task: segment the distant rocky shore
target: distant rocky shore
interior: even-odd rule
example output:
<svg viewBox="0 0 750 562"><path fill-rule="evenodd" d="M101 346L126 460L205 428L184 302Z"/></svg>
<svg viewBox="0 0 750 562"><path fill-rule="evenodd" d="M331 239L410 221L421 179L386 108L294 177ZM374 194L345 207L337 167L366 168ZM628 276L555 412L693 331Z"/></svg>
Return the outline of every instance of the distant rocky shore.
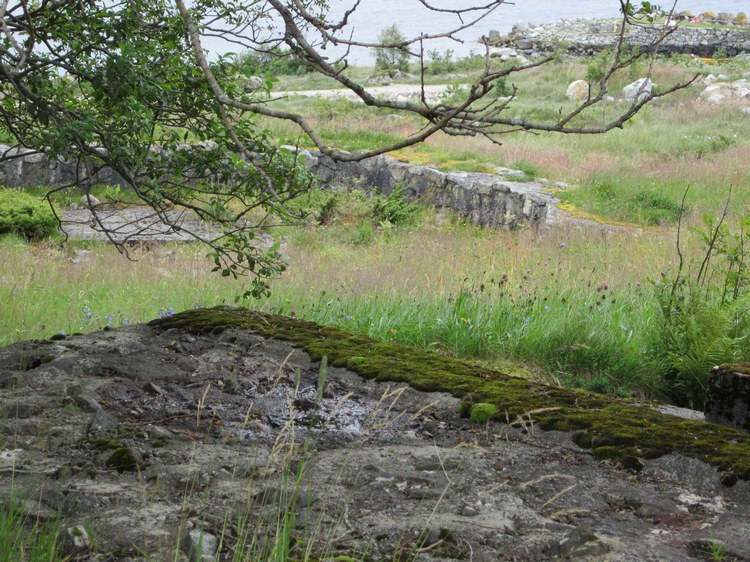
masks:
<svg viewBox="0 0 750 562"><path fill-rule="evenodd" d="M743 25L726 25L714 27L700 27L672 22L653 26L627 25L623 39L628 48L644 48L666 54L690 54L702 57L729 56L750 56L750 27ZM554 51L563 45L570 54L581 55L595 54L616 44L620 34L620 20L610 20L575 19L542 25L518 25L506 36L492 31L488 40L492 47L511 47L527 55ZM657 43L666 26L672 31L661 43Z"/></svg>

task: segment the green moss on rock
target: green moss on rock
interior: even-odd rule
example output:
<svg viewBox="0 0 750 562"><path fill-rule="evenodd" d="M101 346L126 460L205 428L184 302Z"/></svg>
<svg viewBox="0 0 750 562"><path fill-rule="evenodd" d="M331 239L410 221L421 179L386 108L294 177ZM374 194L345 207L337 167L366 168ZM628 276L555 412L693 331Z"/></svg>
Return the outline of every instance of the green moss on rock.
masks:
<svg viewBox="0 0 750 562"><path fill-rule="evenodd" d="M138 467L138 460L127 447L119 447L113 452L105 462L106 466L116 469L118 472L122 473L128 471L135 471Z"/></svg>
<svg viewBox="0 0 750 562"><path fill-rule="evenodd" d="M94 450L100 451L111 450L115 450L121 448L122 444L118 441L114 439L108 438L96 438L89 440L89 446Z"/></svg>
<svg viewBox="0 0 750 562"><path fill-rule="evenodd" d="M724 371L736 373L746 374L750 375L750 364L742 363L740 364L723 364L719 366L719 369Z"/></svg>
<svg viewBox="0 0 750 562"><path fill-rule="evenodd" d="M631 402L574 389L557 388L509 376L503 373L428 351L347 333L341 330L287 317L225 307L192 310L150 322L153 327L161 329L177 328L196 334L217 334L232 328L250 330L263 336L286 341L303 349L316 361L326 356L331 365L343 365L362 376L378 381L404 382L419 390L447 392L465 402L464 414L471 413L473 405L481 402L494 405L503 416L532 418L541 428L580 432L573 437L579 446L592 448L597 457L626 461L633 458L655 458L672 452L699 459L729 473L723 481L750 480L750 435L730 427L669 416Z"/></svg>
<svg viewBox="0 0 750 562"><path fill-rule="evenodd" d="M469 418L473 423L481 424L489 422L498 412L498 407L494 404L481 402L473 405L470 411Z"/></svg>

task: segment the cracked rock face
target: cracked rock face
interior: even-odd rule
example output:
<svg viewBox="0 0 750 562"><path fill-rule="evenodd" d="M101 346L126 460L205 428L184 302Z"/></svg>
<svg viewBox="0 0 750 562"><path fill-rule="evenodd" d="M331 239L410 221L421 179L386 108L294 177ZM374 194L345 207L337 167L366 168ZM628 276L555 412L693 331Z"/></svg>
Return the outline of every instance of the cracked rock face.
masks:
<svg viewBox="0 0 750 562"><path fill-rule="evenodd" d="M52 341L22 342L0 349L0 497L5 502L13 492L28 517L54 521L58 512L79 560L232 560L236 551L251 560L267 559L274 545L284 544L287 559L334 559L339 553L362 559L477 560L589 559L619 561L708 559L719 548L728 560L739 560L750 551L750 487L746 481L725 489L712 467L673 455L647 462L637 475L592 459L590 452L574 446L568 434L492 424L477 426L457 415L458 400L444 394L418 392L403 385L369 382L341 368L323 368L289 345L242 331L227 330L220 336L193 336L177 330L159 332L147 326L136 326Z"/></svg>

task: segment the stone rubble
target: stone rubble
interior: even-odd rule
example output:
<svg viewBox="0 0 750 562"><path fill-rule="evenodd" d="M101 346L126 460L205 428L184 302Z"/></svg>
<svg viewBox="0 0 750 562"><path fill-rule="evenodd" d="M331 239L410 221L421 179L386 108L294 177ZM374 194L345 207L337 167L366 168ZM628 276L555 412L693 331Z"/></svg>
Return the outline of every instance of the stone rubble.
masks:
<svg viewBox="0 0 750 562"><path fill-rule="evenodd" d="M541 53L555 52L562 44L569 53L577 55L592 55L614 46L620 37L621 22L617 20L565 19L559 22L535 26L518 26L508 35L491 34L488 40L492 46L517 49L523 56L535 56ZM665 31L670 32L658 46L658 52L668 54L685 53L705 57L712 57L721 54L725 56L734 56L750 53L750 27L699 27L682 25L666 27L662 24L651 26L627 25L623 43L630 49L637 48L653 49L655 43Z"/></svg>

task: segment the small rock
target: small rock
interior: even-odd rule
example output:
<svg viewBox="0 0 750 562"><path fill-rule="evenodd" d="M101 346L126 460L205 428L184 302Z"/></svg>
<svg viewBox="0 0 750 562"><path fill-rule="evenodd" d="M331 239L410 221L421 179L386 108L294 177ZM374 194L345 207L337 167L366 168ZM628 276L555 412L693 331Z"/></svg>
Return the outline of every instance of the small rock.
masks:
<svg viewBox="0 0 750 562"><path fill-rule="evenodd" d="M86 207L92 208L101 205L100 200L92 195L88 194L81 197L81 203Z"/></svg>
<svg viewBox="0 0 750 562"><path fill-rule="evenodd" d="M596 535L587 530L576 527L561 540L553 543L546 548L546 553L553 557L567 558L575 553L577 559L582 554L581 550L586 546L586 553L589 554L588 543L593 543L607 547L597 541Z"/></svg>
<svg viewBox="0 0 750 562"><path fill-rule="evenodd" d="M23 382L23 377L22 373L0 373L0 388L12 388L21 385Z"/></svg>
<svg viewBox="0 0 750 562"><path fill-rule="evenodd" d="M480 510L473 506L469 505L464 505L459 511L459 515L467 517L474 517L480 514Z"/></svg>
<svg viewBox="0 0 750 562"><path fill-rule="evenodd" d="M89 250L77 249L74 254L74 256L70 258L70 262L74 264L79 264L90 259L93 253Z"/></svg>
<svg viewBox="0 0 750 562"><path fill-rule="evenodd" d="M218 547L218 538L207 532L198 529L194 529L185 534L181 543L181 548L188 556L191 562L207 562L213 560Z"/></svg>
<svg viewBox="0 0 750 562"><path fill-rule="evenodd" d="M75 398L75 404L83 411L91 413L95 413L102 409L101 405L99 402L99 397L90 392L81 392Z"/></svg>
<svg viewBox="0 0 750 562"><path fill-rule="evenodd" d="M119 421L118 418L101 408L96 410L88 429L89 434L97 436L111 435L115 433L119 425Z"/></svg>
<svg viewBox="0 0 750 562"><path fill-rule="evenodd" d="M569 85L567 89L566 96L569 100L574 101L579 101L588 99L589 95L589 84L584 80L576 80Z"/></svg>
<svg viewBox="0 0 750 562"><path fill-rule="evenodd" d="M43 410L43 405L30 402L13 402L5 405L0 409L0 416L3 419L28 419L42 412Z"/></svg>
<svg viewBox="0 0 750 562"><path fill-rule="evenodd" d="M641 78L623 88L622 93L623 98L629 100L634 100L637 96L640 102L642 99L651 97L654 85L650 78Z"/></svg>
<svg viewBox="0 0 750 562"><path fill-rule="evenodd" d="M76 556L84 554L90 550L91 544L90 539L86 530L81 524L76 526L67 528L62 534L61 540L63 553L67 556Z"/></svg>
<svg viewBox="0 0 750 562"><path fill-rule="evenodd" d="M150 394L163 396L167 392L162 388L154 383L149 382L144 385L144 391Z"/></svg>

